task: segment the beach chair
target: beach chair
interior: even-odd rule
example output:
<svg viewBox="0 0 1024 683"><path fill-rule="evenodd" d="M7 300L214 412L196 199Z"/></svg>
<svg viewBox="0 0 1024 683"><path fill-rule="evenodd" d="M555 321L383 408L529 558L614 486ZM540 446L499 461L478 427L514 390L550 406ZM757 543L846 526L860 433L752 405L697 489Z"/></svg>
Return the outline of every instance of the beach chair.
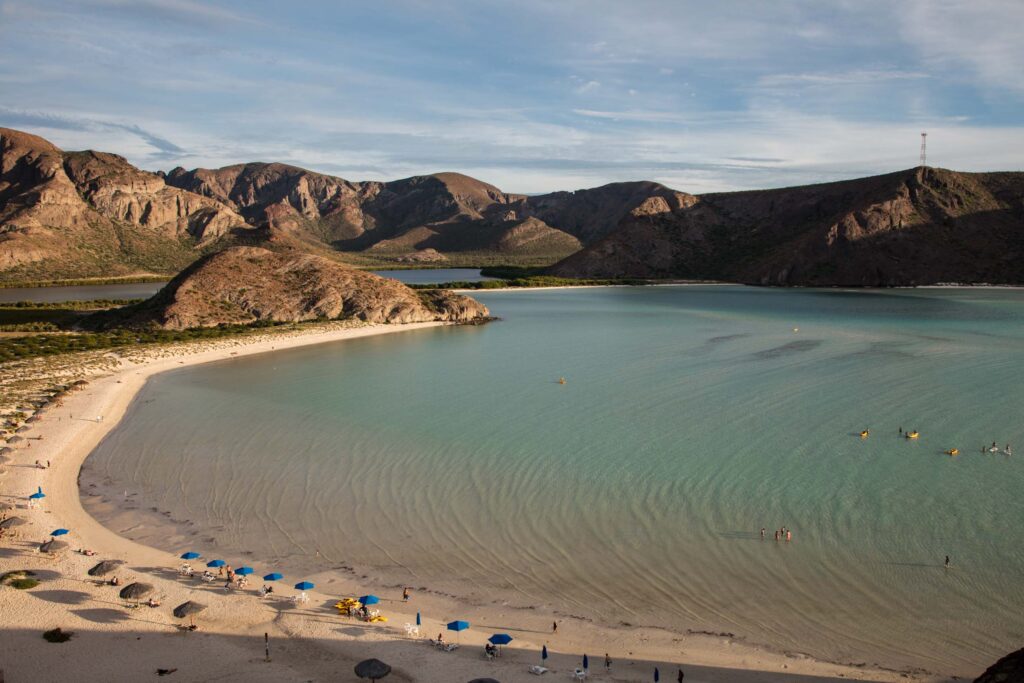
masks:
<svg viewBox="0 0 1024 683"><path fill-rule="evenodd" d="M201 577L202 581L207 583L211 583L216 580L216 576L212 573L208 571L204 571Z"/></svg>
<svg viewBox="0 0 1024 683"><path fill-rule="evenodd" d="M296 605L309 603L309 598L305 591L304 591L299 594L295 596L293 596L293 600Z"/></svg>
<svg viewBox="0 0 1024 683"><path fill-rule="evenodd" d="M413 624L409 623L404 623L404 629L407 637L419 637L420 633L419 627Z"/></svg>
<svg viewBox="0 0 1024 683"><path fill-rule="evenodd" d="M550 671L545 667L538 665L531 665L528 669L529 673L536 675L542 675Z"/></svg>

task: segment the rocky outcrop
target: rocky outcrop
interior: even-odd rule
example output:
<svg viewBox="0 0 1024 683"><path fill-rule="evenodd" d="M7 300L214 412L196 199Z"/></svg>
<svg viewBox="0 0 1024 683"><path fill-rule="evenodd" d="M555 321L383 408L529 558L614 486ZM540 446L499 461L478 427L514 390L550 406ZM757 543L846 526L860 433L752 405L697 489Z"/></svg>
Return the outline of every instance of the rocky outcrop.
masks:
<svg viewBox="0 0 1024 683"><path fill-rule="evenodd" d="M200 260L181 273L150 300L119 313L117 319L102 314L95 321L97 325L155 326L165 329L182 329L262 322L296 322L323 319L353 318L373 323L404 323L433 321L472 322L488 317L487 308L471 298L446 291L416 291L397 281L347 267L327 258L299 251L276 251L255 247L232 247Z"/></svg>
<svg viewBox="0 0 1024 683"><path fill-rule="evenodd" d="M43 273L50 277L114 275L148 269L178 270L196 257L204 245L236 228L249 229L242 217L219 202L165 184L161 176L138 170L120 156L95 152L64 152L40 137L0 127L0 276L26 276L30 273Z"/></svg>
<svg viewBox="0 0 1024 683"><path fill-rule="evenodd" d="M604 238L550 268L553 274L568 277L617 277L710 279L779 286L900 286L951 282L974 283L1020 283L1024 278L1019 263L1024 254L1024 173L959 173L941 169L919 168L897 173L827 184L771 190L700 195L667 210L654 198L645 201Z"/></svg>
<svg viewBox="0 0 1024 683"><path fill-rule="evenodd" d="M1024 683L1024 648L1002 658L976 679L973 683Z"/></svg>

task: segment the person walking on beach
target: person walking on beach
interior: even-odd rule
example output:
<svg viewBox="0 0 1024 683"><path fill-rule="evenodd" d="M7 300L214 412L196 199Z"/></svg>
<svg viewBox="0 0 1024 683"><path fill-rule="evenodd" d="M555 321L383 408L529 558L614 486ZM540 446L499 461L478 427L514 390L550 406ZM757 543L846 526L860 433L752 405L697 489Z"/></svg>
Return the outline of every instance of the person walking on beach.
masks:
<svg viewBox="0 0 1024 683"><path fill-rule="evenodd" d="M558 621L553 621L553 626L552 631L553 633L557 633L557 627L558 629L557 622Z"/></svg>
<svg viewBox="0 0 1024 683"><path fill-rule="evenodd" d="M402 597L403 601L407 602L410 598L410 587L407 586L403 588L403 593Z"/></svg>
<svg viewBox="0 0 1024 683"><path fill-rule="evenodd" d="M681 668L678 669L677 679L678 683L683 683L685 675Z"/></svg>
<svg viewBox="0 0 1024 683"><path fill-rule="evenodd" d="M606 672L610 674L612 663L612 661L609 654L607 653L606 652L605 658L605 662Z"/></svg>

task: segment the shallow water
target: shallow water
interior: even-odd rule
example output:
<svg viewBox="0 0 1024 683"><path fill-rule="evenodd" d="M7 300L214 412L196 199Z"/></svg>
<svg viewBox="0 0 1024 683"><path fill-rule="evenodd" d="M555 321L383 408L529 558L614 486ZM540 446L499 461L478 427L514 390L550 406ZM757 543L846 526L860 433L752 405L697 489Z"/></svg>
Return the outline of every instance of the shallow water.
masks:
<svg viewBox="0 0 1024 683"><path fill-rule="evenodd" d="M82 485L137 492L140 503L188 520L207 532L223 557L247 549L256 565L309 570L313 552L396 582L408 581L478 600L492 597L605 621L733 633L755 642L825 658L973 675L1024 639L1024 455L980 454L982 444L1023 444L1024 291L984 289L856 292L697 286L478 293L501 322L481 327L435 329L286 351L165 373L148 382L124 420L88 461ZM775 528L792 528L792 543L772 541ZM917 442L900 438L898 428L921 430ZM942 453L956 445L959 458Z"/></svg>

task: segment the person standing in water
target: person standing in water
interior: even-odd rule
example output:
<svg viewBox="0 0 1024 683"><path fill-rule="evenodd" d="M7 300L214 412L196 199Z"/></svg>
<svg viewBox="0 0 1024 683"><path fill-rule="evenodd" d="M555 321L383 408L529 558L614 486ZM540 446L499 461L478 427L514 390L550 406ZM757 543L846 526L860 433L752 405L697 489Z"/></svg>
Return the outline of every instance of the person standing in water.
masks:
<svg viewBox="0 0 1024 683"><path fill-rule="evenodd" d="M766 534L766 529L763 527L762 527L760 532L761 540L765 540Z"/></svg>
<svg viewBox="0 0 1024 683"><path fill-rule="evenodd" d="M792 540L792 531L787 529L786 534L786 541L789 542Z"/></svg>
<svg viewBox="0 0 1024 683"><path fill-rule="evenodd" d="M950 558L947 554L945 557L945 567L946 569L950 568L951 564Z"/></svg>

